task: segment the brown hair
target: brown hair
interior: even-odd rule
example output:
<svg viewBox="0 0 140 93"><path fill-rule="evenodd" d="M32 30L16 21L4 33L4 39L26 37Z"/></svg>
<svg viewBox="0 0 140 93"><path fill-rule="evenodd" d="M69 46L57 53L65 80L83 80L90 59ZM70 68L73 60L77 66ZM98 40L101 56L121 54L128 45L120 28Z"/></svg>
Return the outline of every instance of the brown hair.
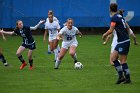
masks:
<svg viewBox="0 0 140 93"><path fill-rule="evenodd" d="M124 12L125 12L124 9L120 9L119 11L118 9L118 12L122 17Z"/></svg>
<svg viewBox="0 0 140 93"><path fill-rule="evenodd" d="M53 11L51 10L49 10L48 13L49 15L53 15Z"/></svg>
<svg viewBox="0 0 140 93"><path fill-rule="evenodd" d="M17 20L16 22L16 26L14 30L18 30L19 28L18 27L18 23L22 20Z"/></svg>
<svg viewBox="0 0 140 93"><path fill-rule="evenodd" d="M110 12L117 12L118 8L118 5L115 3L111 3L110 6Z"/></svg>

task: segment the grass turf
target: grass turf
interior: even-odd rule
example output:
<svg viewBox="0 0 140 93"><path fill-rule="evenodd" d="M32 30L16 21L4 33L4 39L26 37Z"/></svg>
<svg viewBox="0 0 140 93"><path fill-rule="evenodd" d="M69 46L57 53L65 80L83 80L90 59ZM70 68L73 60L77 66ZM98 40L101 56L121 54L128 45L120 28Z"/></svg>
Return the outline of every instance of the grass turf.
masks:
<svg viewBox="0 0 140 93"><path fill-rule="evenodd" d="M84 67L82 70L75 70L72 58L71 58L68 53L64 58L61 65L60 64L60 69L56 70L53 69L54 65L54 55L48 55L47 52L47 43L45 46L43 43L43 36L34 36L34 37L36 41L36 45L37 49L34 52L34 68L31 72L29 69L29 65L22 70L19 70L19 67L21 64L15 54L17 49L21 44L21 38L16 36L9 36L7 37L7 41L2 41L4 40L0 39L0 45L3 49L4 54L7 60L10 65L9 67L4 67L1 62L0 67L0 93L55 93L139 93L140 91L140 63L140 59L139 55L140 51L140 47L139 46L135 46L131 43L130 51L128 57L128 64L131 71L132 84L126 85L122 84L118 85L113 84L115 83L117 79L116 72L114 68L114 67L109 65L109 60L110 46L111 42L109 42L106 46L102 45L101 35L86 35L82 38L78 38L79 44L78 48L77 49L77 53L79 61L83 63ZM27 55L27 49L23 54L24 59L28 62ZM140 37L137 36L139 41Z"/></svg>

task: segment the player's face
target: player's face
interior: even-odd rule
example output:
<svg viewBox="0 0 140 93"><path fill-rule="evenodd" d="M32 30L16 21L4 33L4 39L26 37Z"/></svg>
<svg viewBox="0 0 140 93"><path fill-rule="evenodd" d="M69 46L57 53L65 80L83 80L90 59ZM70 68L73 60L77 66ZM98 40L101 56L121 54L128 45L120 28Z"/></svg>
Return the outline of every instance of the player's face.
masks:
<svg viewBox="0 0 140 93"><path fill-rule="evenodd" d="M17 26L18 26L19 29L22 29L23 27L23 22L21 21L19 21Z"/></svg>
<svg viewBox="0 0 140 93"><path fill-rule="evenodd" d="M73 25L73 20L69 20L68 19L67 24L68 29L71 29Z"/></svg>
<svg viewBox="0 0 140 93"><path fill-rule="evenodd" d="M47 17L49 18L49 22L52 23L53 21L53 17L54 16L50 15Z"/></svg>

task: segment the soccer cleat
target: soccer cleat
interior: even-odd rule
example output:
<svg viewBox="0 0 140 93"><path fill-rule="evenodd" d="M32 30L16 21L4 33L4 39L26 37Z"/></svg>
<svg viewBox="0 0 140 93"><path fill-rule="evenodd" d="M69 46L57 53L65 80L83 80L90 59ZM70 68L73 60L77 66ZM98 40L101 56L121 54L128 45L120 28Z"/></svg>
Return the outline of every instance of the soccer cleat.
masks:
<svg viewBox="0 0 140 93"><path fill-rule="evenodd" d="M78 60L74 60L74 64L78 62Z"/></svg>
<svg viewBox="0 0 140 93"><path fill-rule="evenodd" d="M4 63L5 68L6 66L10 66L9 65L8 63Z"/></svg>
<svg viewBox="0 0 140 93"><path fill-rule="evenodd" d="M33 66L31 66L30 65L29 70L32 70L33 68Z"/></svg>
<svg viewBox="0 0 140 93"><path fill-rule="evenodd" d="M131 80L130 79L126 79L123 83L124 84L131 84Z"/></svg>
<svg viewBox="0 0 140 93"><path fill-rule="evenodd" d="M56 69L60 69L57 67L53 68Z"/></svg>
<svg viewBox="0 0 140 93"><path fill-rule="evenodd" d="M125 78L123 77L119 77L116 83L117 84L119 84L125 81Z"/></svg>
<svg viewBox="0 0 140 93"><path fill-rule="evenodd" d="M20 65L20 70L22 70L27 64L25 61L24 63L22 63L21 67Z"/></svg>
<svg viewBox="0 0 140 93"><path fill-rule="evenodd" d="M46 53L51 54L53 54L49 51Z"/></svg>

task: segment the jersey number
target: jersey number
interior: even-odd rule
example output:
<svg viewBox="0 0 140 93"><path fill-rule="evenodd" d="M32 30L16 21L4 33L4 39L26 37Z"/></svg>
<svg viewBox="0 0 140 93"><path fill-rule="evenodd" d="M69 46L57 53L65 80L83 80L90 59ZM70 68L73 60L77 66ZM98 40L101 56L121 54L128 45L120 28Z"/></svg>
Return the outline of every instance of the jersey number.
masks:
<svg viewBox="0 0 140 93"><path fill-rule="evenodd" d="M68 42L70 40L72 40L72 37L67 37Z"/></svg>

